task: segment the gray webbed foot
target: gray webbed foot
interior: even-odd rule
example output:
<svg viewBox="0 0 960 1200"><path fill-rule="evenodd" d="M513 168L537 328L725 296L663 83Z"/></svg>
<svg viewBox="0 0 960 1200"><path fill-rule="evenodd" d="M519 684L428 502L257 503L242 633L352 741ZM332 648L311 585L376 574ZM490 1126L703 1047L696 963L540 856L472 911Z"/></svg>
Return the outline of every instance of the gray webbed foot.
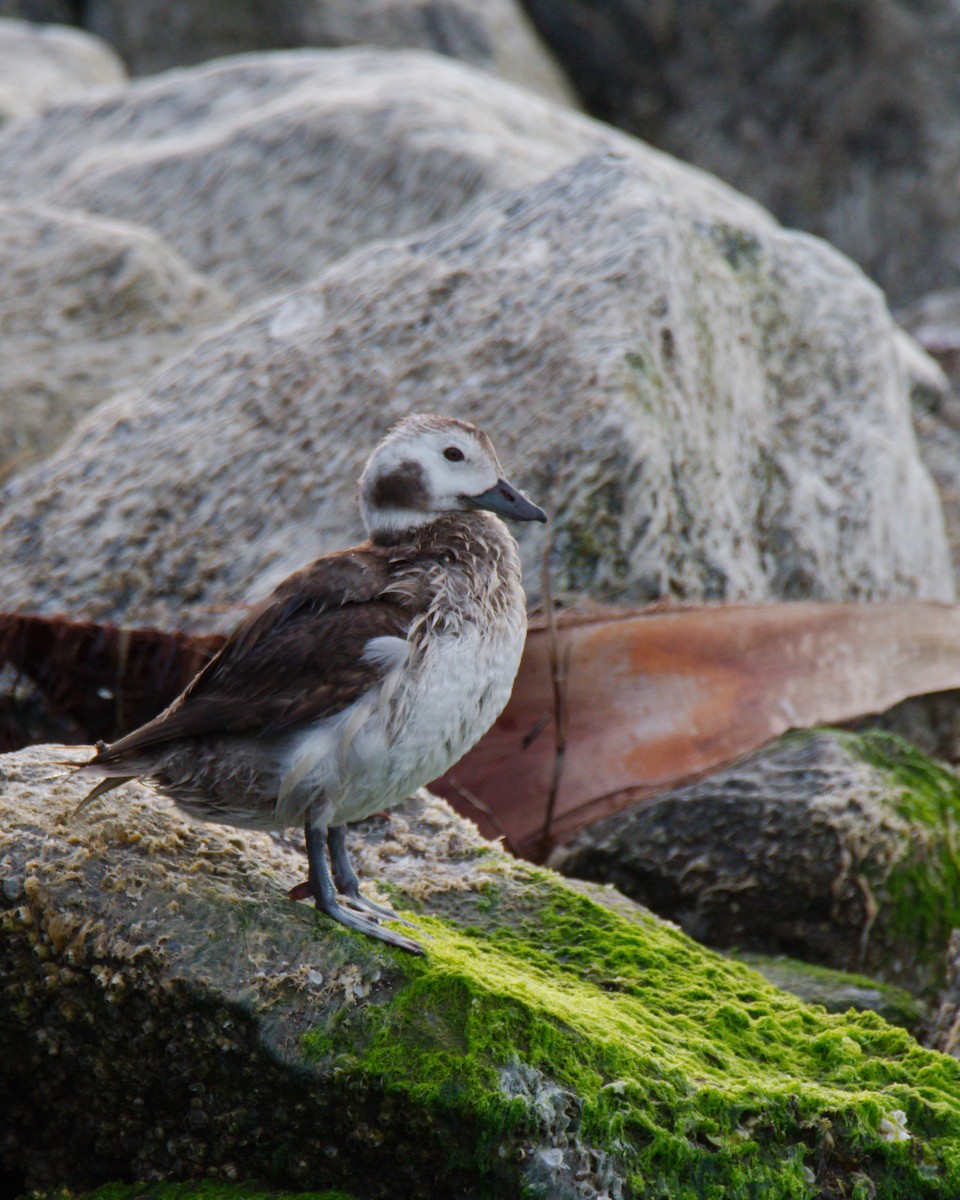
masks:
<svg viewBox="0 0 960 1200"><path fill-rule="evenodd" d="M374 918L379 918L398 922L410 928L416 928L412 923L389 908L372 902L361 893L358 877L350 861L345 842L346 827L342 825L330 828L327 837L333 877L337 890L350 908L362 913L369 914Z"/></svg>
<svg viewBox="0 0 960 1200"><path fill-rule="evenodd" d="M416 955L424 955L424 950L417 943L378 924L376 917L367 917L351 911L339 903L336 889L327 861L326 852L327 830L322 827L315 827L308 816L305 829L309 868L308 889L318 909L342 925ZM340 835L331 839L331 858L334 859L335 847L339 844L342 851L336 868L341 872L344 861L358 893L359 883L342 846L343 827L338 827ZM376 909L360 895L361 904L357 907ZM382 911L385 919L397 919L388 910ZM351 887L350 878L341 876L340 881ZM355 905L357 897L348 897Z"/></svg>

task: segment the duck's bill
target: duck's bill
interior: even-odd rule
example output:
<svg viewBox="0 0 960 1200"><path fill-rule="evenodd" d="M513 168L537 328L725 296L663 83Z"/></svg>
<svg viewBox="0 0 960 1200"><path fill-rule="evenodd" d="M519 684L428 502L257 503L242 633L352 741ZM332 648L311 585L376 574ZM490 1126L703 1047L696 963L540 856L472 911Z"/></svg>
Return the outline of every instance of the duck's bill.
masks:
<svg viewBox="0 0 960 1200"><path fill-rule="evenodd" d="M476 496L466 496L462 499L472 507L489 511L508 519L519 521L532 521L547 522L547 517L545 512L504 479L500 479L491 489Z"/></svg>

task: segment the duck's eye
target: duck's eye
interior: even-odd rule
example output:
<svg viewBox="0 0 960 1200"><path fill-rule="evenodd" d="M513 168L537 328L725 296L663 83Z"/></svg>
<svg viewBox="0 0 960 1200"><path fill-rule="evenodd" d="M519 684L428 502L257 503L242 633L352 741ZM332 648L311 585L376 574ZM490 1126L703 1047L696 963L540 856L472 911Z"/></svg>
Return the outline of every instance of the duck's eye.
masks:
<svg viewBox="0 0 960 1200"><path fill-rule="evenodd" d="M448 461L455 462L459 462L463 461L465 456L462 450L454 445L443 450L444 456Z"/></svg>

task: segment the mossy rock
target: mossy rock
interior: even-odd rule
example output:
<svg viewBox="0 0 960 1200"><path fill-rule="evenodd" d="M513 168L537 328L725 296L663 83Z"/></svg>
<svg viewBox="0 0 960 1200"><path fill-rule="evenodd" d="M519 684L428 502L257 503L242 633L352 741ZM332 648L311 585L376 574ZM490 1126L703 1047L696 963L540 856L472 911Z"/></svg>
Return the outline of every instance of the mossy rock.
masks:
<svg viewBox="0 0 960 1200"><path fill-rule="evenodd" d="M858 974L826 968L781 956L733 953L733 957L758 971L767 981L809 1003L823 1006L827 1011L841 1013L850 1010L875 1012L891 1023L917 1033L930 1018L930 1010L904 989Z"/></svg>
<svg viewBox="0 0 960 1200"><path fill-rule="evenodd" d="M234 1184L205 1182L184 1184L144 1182L132 1184L111 1183L77 1196L63 1188L45 1193L35 1193L20 1200L356 1200L346 1192L338 1191L309 1192L305 1193L265 1192Z"/></svg>
<svg viewBox="0 0 960 1200"><path fill-rule="evenodd" d="M956 774L891 733L820 731L791 734L750 758L697 783L664 794L588 828L550 860L566 874L612 884L709 945L790 957L872 976L930 1000L942 983L949 932L960 924L960 787Z"/></svg>
<svg viewBox="0 0 960 1200"><path fill-rule="evenodd" d="M0 948L0 1114L7 1171L21 1173L27 1187L89 1189L113 1179L237 1179L273 1191L343 1190L355 1197L635 1198L639 1200L784 1200L803 1197L953 1198L960 1193L960 1062L927 1050L873 1013L832 1015L777 990L751 969L712 953L652 914L583 894L551 872L514 861L427 795L388 822L369 822L355 845L363 876L385 879L395 903L413 915L429 954L421 960L342 930L284 894L302 875L302 860L271 838L191 823L135 784L78 820L69 817L84 789L78 781L43 782L59 752L43 748L0 759L0 870L7 905Z"/></svg>

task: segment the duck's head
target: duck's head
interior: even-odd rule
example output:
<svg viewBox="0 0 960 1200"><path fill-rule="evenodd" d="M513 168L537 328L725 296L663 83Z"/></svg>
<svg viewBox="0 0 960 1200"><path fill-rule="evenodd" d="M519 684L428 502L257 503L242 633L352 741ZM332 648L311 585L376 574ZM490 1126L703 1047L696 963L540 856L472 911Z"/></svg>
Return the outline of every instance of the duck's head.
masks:
<svg viewBox="0 0 960 1200"><path fill-rule="evenodd" d="M401 420L375 448L368 461L360 481L360 501L364 524L373 539L390 537L426 525L446 513L484 509L505 518L521 521L546 521L546 513L505 480L494 448L488 436L471 424L457 419L427 415L412 415Z"/></svg>

